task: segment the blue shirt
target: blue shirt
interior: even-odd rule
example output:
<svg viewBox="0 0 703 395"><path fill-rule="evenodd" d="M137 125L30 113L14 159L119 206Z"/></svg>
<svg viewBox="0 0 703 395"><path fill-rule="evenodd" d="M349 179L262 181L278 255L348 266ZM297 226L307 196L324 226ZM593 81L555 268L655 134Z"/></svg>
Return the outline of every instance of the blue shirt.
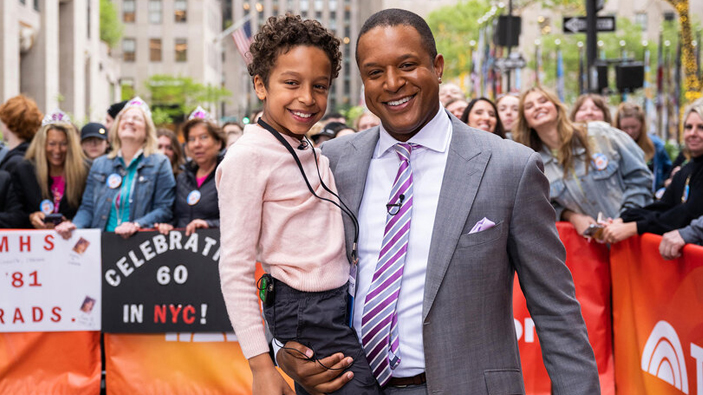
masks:
<svg viewBox="0 0 703 395"><path fill-rule="evenodd" d="M118 154L118 158L123 166L126 170L126 174L120 174L122 181L119 194L113 201L105 230L113 233L116 227L125 222L129 222L130 212L130 206L132 202L132 196L134 189L134 181L138 166L143 156L141 149L131 161L129 165L125 164L124 159L120 151Z"/></svg>

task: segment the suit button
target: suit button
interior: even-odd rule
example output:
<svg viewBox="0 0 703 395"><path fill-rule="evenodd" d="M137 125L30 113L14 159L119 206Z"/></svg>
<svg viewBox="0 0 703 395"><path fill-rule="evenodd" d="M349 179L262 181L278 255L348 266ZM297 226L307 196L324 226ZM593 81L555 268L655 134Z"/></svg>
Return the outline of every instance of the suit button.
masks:
<svg viewBox="0 0 703 395"><path fill-rule="evenodd" d="M106 216L104 215L100 217L104 220L105 218L106 220Z"/></svg>

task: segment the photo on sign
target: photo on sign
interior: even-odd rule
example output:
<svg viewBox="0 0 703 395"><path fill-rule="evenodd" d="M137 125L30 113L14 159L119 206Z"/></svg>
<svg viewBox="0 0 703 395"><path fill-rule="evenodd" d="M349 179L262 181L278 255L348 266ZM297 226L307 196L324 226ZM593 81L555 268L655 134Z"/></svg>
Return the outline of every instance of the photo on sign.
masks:
<svg viewBox="0 0 703 395"><path fill-rule="evenodd" d="M84 238L82 236L77 242L72 249L72 250L80 255L82 255L87 249L90 244L90 242Z"/></svg>
<svg viewBox="0 0 703 395"><path fill-rule="evenodd" d="M91 313L95 305L96 300L95 299L90 297L91 296L86 296L80 308L81 311L85 313Z"/></svg>

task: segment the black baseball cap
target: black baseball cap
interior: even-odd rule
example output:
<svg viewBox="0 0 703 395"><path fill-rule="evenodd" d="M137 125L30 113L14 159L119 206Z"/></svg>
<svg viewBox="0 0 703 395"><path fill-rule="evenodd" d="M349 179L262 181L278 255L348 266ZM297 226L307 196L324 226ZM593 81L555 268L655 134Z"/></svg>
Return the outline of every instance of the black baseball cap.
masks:
<svg viewBox="0 0 703 395"><path fill-rule="evenodd" d="M81 141L91 137L96 137L105 140L107 139L107 130L103 124L99 123L87 123L81 130Z"/></svg>

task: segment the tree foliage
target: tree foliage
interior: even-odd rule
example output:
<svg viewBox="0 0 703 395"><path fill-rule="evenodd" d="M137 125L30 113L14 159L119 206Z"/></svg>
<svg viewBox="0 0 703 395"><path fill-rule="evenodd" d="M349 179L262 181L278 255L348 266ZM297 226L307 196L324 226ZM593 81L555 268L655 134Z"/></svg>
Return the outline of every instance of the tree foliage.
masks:
<svg viewBox="0 0 703 395"><path fill-rule="evenodd" d="M100 39L106 43L111 49L118 45L123 34L124 27L120 20L116 7L110 0L100 0Z"/></svg>
<svg viewBox="0 0 703 395"><path fill-rule="evenodd" d="M457 77L470 68L470 49L469 42L472 40L479 41L479 28L478 19L490 9L489 0L470 0L460 2L455 5L442 7L430 13L426 19L434 34L438 51L443 54L445 62L444 75L447 79Z"/></svg>
<svg viewBox="0 0 703 395"><path fill-rule="evenodd" d="M217 105L232 93L226 89L210 85L205 85L195 81L190 77L186 77L166 75L152 75L144 84L148 98L155 114L159 111L159 124L166 124L178 119L191 112L199 105L207 108L212 105Z"/></svg>
<svg viewBox="0 0 703 395"><path fill-rule="evenodd" d="M426 18L436 38L438 51L444 55L445 61L444 77L449 80L471 71L471 49L469 43L473 40L478 42L480 27L477 21L490 10L491 6L489 0L469 0L460 2L455 5L442 7L433 12ZM541 36L544 77L541 84L552 88L556 87L557 39L560 43L564 64L566 102L572 102L579 93L579 50L578 43L582 42L585 55L586 34L563 34L560 17L555 19L552 33ZM598 34L598 40L604 43L599 49L605 59L620 59L624 48L627 58L637 61L643 61L645 49L642 38L643 33L640 27L628 18L617 16L617 32ZM515 0L513 15L519 15L522 9L535 5L539 5L544 8L556 9L566 15L585 15L585 3L581 0L528 0L519 2ZM670 45L663 50L665 57L668 50L674 60L678 43L681 36L678 21L663 22L662 30L663 42L669 41ZM528 60L528 64L522 75L523 89L531 84L530 78L536 66L535 57L535 46L531 43L523 44L523 56ZM655 81L659 43L650 41L647 47L650 52L651 82ZM614 67L610 67L610 86L615 89ZM701 24L693 23L693 30L698 30ZM621 40L625 43L624 47L620 45ZM617 98L613 98L612 102L617 102Z"/></svg>

